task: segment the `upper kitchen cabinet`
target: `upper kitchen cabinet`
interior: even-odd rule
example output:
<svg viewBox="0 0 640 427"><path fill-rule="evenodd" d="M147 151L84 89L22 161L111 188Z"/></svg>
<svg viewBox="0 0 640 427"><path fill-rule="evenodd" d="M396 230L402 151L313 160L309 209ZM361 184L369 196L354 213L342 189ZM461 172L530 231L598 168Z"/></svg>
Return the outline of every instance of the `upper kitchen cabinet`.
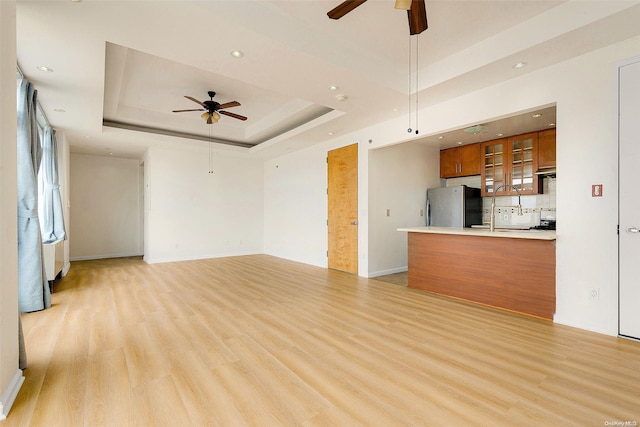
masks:
<svg viewBox="0 0 640 427"><path fill-rule="evenodd" d="M556 129L554 128L538 132L538 170L553 169L556 167Z"/></svg>
<svg viewBox="0 0 640 427"><path fill-rule="evenodd" d="M480 143L476 143L467 145L446 149L440 151L440 178L450 178L477 175L481 174L481 150Z"/></svg>
<svg viewBox="0 0 640 427"><path fill-rule="evenodd" d="M482 196L496 196L518 195L512 187L516 187L521 194L538 194L539 177L535 174L538 168L538 133L534 132L503 139L489 141L481 144L483 163L481 170Z"/></svg>

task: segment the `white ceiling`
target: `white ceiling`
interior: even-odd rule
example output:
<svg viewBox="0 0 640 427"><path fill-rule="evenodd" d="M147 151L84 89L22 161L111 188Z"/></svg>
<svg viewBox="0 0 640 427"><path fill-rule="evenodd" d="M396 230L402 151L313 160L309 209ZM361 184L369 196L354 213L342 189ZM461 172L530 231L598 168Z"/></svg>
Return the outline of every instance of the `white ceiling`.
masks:
<svg viewBox="0 0 640 427"><path fill-rule="evenodd" d="M409 37L406 12L393 9L393 0L370 0L336 22L325 15L341 0L81 1L17 1L17 43L19 67L38 89L40 103L52 125L66 134L74 152L139 158L150 144L201 144L210 138L221 143L220 147L267 156L325 141L408 113L410 59L413 71L418 64L419 107L428 106L640 34L640 1L462 0L426 0L429 28L419 36ZM197 112L171 113L175 109L199 108L184 95L206 101L208 90L217 91L216 102L238 101L241 105L228 111L249 117L245 123L224 115L216 125L206 125ZM506 126L516 133L532 130L528 112ZM432 141L444 147L456 143L466 134L458 132ZM238 60L229 53L240 49L245 56ZM54 69L49 73L36 70L41 64ZM487 125L485 139L491 139L493 127ZM513 69L513 63L526 62L526 68ZM554 108L545 111L545 120L556 112ZM346 95L347 101L339 102L336 95ZM415 92L416 75L410 78Z"/></svg>

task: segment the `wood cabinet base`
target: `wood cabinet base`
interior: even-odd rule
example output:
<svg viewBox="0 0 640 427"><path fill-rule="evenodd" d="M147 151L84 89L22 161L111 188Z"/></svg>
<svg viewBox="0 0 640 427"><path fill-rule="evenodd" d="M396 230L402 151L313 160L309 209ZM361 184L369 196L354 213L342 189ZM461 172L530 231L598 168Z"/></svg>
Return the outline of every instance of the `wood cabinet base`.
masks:
<svg viewBox="0 0 640 427"><path fill-rule="evenodd" d="M444 295L480 303L552 320L555 312L555 241L527 239L501 238L422 233L409 233L408 285L413 288L417 288Z"/></svg>

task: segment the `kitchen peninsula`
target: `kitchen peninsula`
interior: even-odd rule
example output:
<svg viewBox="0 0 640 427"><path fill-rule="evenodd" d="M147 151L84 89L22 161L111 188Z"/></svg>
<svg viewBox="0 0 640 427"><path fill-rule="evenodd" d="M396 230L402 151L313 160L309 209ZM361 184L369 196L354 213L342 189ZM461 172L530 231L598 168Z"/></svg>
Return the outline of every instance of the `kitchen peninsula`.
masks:
<svg viewBox="0 0 640 427"><path fill-rule="evenodd" d="M552 320L555 312L555 231L521 230L497 230L492 232L486 229L434 227L412 227L397 229L408 233L408 286L448 296L462 299Z"/></svg>

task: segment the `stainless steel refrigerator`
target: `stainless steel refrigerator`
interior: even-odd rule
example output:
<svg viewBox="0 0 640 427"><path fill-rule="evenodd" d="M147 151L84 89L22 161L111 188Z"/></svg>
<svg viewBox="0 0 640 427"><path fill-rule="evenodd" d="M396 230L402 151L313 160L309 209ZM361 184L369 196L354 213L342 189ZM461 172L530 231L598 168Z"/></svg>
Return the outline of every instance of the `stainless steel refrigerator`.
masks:
<svg viewBox="0 0 640 427"><path fill-rule="evenodd" d="M472 225L482 224L482 199L480 189L468 187L464 185L434 188L427 190L427 200L426 205L427 217L427 226L442 227L469 227Z"/></svg>

